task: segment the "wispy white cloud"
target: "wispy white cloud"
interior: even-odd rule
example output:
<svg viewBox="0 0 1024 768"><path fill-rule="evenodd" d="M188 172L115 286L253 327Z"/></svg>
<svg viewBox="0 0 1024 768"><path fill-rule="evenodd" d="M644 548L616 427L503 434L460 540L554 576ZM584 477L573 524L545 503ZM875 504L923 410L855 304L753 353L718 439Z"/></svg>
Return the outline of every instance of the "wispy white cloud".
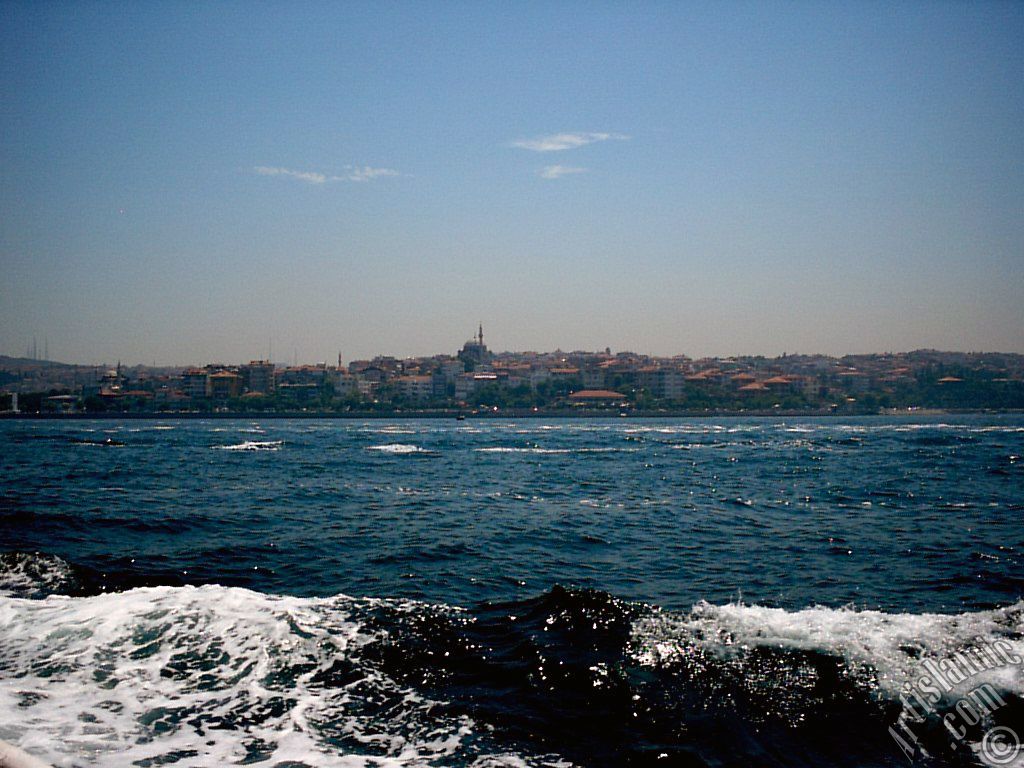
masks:
<svg viewBox="0 0 1024 768"><path fill-rule="evenodd" d="M382 177L392 177L401 175L398 171L388 168L377 168L366 166L361 167L347 167L347 175L340 177L333 177L331 178L346 180L356 182L363 182Z"/></svg>
<svg viewBox="0 0 1024 768"><path fill-rule="evenodd" d="M530 139L521 139L512 142L511 146L538 152L560 151L578 148L589 144L611 140L629 140L629 136L617 133L595 132L587 133L561 133Z"/></svg>
<svg viewBox="0 0 1024 768"><path fill-rule="evenodd" d="M545 179L558 179L564 176L568 175L585 173L588 169L580 167L574 167L559 165L551 165L543 168L540 172L540 176Z"/></svg>
<svg viewBox="0 0 1024 768"><path fill-rule="evenodd" d="M278 167L256 166L254 169L257 174L267 176L284 176L293 178L315 184L324 184L327 180L327 176L323 173L308 171L299 171Z"/></svg>
<svg viewBox="0 0 1024 768"><path fill-rule="evenodd" d="M356 182L366 182L378 178L400 176L401 174L396 170L388 168L378 168L367 166L346 166L344 175L329 175L315 171L298 171L281 167L255 166L253 170L259 175L268 176L280 176L292 178L313 184L323 184L327 182L345 181Z"/></svg>

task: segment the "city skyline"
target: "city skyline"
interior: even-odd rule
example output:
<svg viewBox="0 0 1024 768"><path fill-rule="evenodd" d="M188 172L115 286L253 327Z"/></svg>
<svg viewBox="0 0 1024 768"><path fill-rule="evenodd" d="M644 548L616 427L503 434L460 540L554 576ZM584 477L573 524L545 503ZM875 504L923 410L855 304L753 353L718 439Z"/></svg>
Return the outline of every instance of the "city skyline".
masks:
<svg viewBox="0 0 1024 768"><path fill-rule="evenodd" d="M66 363L127 362L166 365L273 358L281 362L453 353L481 319L500 350L605 349L697 357L793 353L837 355L930 348L1024 353L1024 48L1024 7L1011 4L733 4L713 6L527 3L505 10L462 4L195 6L6 3L0 9L0 162L0 354L20 356L32 342Z"/></svg>
<svg viewBox="0 0 1024 768"><path fill-rule="evenodd" d="M968 353L922 350L910 353L863 355L839 358L810 355L701 359L680 356L667 358L612 351L496 352L487 347L482 327L456 354L402 359L386 356L348 362L282 365L264 360L236 363L215 362L179 368L152 368L145 366L83 366L0 358L0 413L20 414L23 394L27 413L67 414L80 413L310 413L433 412L470 407L529 414L561 412L566 408L635 408L645 412L670 407L693 413L750 411L820 413L873 413L892 408L1020 409L1024 403L1024 355L1005 353Z"/></svg>
<svg viewBox="0 0 1024 768"><path fill-rule="evenodd" d="M498 360L551 359L560 355L569 356L623 357L669 363L688 361L695 363L761 359L768 362L796 358L824 358L835 360L861 358L886 359L918 354L947 356L953 359L992 356L1022 357L1024 353L997 349L968 349L962 350L921 347L914 349L887 349L837 354L807 350L784 350L777 354L750 353L710 354L698 355L679 350L666 353L653 353L638 349L614 349L609 346L588 348L559 346L547 348L517 349L492 348L484 342L483 324L479 322L477 332L467 338L461 347L450 345L419 354L397 355L380 350L359 356L348 356L341 349L333 356L305 359L298 356L296 348L290 357L274 354L272 347L267 354L236 358L202 359L195 357L185 362L167 362L154 359L129 359L118 355L111 359L82 362L60 359L48 355L49 340L32 339L22 354L0 353L0 361L23 361L29 364L47 364L82 369L151 369L184 370L188 369L236 367L248 364L271 364L282 369L293 367L317 367L329 369L344 369L356 364L376 363L380 361L403 363L460 359L467 350L478 345L491 358Z"/></svg>

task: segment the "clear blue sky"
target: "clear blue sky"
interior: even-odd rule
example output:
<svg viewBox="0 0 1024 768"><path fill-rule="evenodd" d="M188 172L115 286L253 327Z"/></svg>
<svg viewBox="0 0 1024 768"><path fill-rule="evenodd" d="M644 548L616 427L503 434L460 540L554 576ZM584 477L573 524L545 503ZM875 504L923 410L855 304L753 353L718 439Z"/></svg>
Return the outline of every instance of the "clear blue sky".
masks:
<svg viewBox="0 0 1024 768"><path fill-rule="evenodd" d="M0 13L0 353L22 355L34 336L53 358L73 362L238 362L261 356L306 361L455 351L482 320L490 347L498 349L604 349L694 355L893 351L923 347L1024 352L1024 4L1014 2L396 3L5 2Z"/></svg>

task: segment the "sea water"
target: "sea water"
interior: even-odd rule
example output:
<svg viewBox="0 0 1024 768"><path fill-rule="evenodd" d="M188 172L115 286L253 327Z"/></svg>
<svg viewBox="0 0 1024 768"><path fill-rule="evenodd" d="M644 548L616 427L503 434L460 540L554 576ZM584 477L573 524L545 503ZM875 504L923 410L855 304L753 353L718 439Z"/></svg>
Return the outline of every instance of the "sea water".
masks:
<svg viewBox="0 0 1024 768"><path fill-rule="evenodd" d="M909 765L908 744L921 764L1024 764L1005 732L1024 735L1024 631L1024 417L979 415L941 417L528 420L103 420L0 421L0 737L56 765L301 766ZM917 706L921 671L995 649L1009 655L999 664L978 664L926 708ZM962 701L973 702L977 723L962 722Z"/></svg>

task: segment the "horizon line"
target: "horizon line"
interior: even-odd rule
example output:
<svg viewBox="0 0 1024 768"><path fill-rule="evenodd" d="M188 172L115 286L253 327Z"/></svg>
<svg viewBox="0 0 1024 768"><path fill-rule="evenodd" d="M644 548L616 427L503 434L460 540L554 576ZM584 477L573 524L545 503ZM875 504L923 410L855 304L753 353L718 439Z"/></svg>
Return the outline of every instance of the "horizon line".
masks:
<svg viewBox="0 0 1024 768"><path fill-rule="evenodd" d="M839 360L847 357L893 356L927 352L943 354L980 355L1007 355L1024 357L1024 352L993 350L940 349L933 347L921 347L905 350L891 350L868 352L850 352L839 354L820 352L784 352L774 355L759 353L741 353L706 355L695 357L682 352L671 354L657 354L624 349L617 351L605 352L609 348L592 350L580 349L565 350L559 347L548 351L531 350L515 350L491 351L493 356L514 355L550 355L559 353L567 355L630 355L661 360L684 358L693 361L762 358L768 360L777 360L794 357L821 357ZM155 360L150 363L126 363L119 359L116 364L126 368L142 368L157 369L244 365L250 362L270 362L276 366L289 367L322 365L332 367L329 360L304 361L295 363L284 360L272 360L262 357L253 357L239 362L221 362L217 361L157 364ZM111 367L110 361L82 363L70 362L54 359L44 359L0 353L0 358L15 361L86 368ZM428 354L412 355L401 355L378 353L371 357L353 357L348 362L386 358L401 360L417 360L441 357L457 358L457 353L437 352Z"/></svg>

